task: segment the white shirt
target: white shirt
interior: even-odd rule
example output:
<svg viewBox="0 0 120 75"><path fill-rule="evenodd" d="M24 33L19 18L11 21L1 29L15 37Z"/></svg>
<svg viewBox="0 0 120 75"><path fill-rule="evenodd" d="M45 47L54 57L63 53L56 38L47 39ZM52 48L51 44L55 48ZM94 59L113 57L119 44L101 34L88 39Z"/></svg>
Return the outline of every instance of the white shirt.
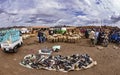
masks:
<svg viewBox="0 0 120 75"><path fill-rule="evenodd" d="M89 37L91 39L95 39L95 32L93 31L91 31Z"/></svg>

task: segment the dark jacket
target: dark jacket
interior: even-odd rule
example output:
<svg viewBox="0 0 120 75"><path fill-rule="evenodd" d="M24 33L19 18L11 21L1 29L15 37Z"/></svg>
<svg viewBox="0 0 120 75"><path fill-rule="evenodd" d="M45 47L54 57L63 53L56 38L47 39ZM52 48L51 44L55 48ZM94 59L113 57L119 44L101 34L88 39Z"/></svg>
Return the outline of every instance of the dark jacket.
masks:
<svg viewBox="0 0 120 75"><path fill-rule="evenodd" d="M43 35L43 34L40 30L38 33L38 37L44 36Z"/></svg>

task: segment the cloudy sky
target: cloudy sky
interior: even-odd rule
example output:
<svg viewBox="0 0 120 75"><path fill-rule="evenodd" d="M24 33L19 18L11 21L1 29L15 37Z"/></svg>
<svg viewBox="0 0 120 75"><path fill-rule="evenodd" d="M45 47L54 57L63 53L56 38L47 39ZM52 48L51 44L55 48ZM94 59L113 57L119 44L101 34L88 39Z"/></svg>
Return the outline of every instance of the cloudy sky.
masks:
<svg viewBox="0 0 120 75"><path fill-rule="evenodd" d="M14 26L25 25L61 25L97 25L115 25L120 26L120 0L0 0L0 27Z"/></svg>

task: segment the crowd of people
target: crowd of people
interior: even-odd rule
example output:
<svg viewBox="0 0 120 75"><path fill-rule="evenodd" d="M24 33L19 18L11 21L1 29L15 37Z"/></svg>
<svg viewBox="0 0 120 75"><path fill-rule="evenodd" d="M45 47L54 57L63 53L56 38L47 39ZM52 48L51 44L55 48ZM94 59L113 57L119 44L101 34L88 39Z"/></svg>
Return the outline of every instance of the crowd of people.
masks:
<svg viewBox="0 0 120 75"><path fill-rule="evenodd" d="M95 45L102 45L104 46L107 47L108 43L115 39L118 37L120 38L120 33L119 32L120 32L120 30L118 30L116 31L116 30L105 31L105 29L86 29L84 33L85 33L85 38L89 38L90 39L90 44L91 46L95 46ZM119 34L118 33L119 33ZM120 40L119 41L120 41Z"/></svg>
<svg viewBox="0 0 120 75"><path fill-rule="evenodd" d="M115 38L118 37L119 37L120 34L117 33L120 32L120 30L117 30L113 29L115 30L110 30L106 31L103 27L103 29L97 29L93 28L91 29L85 29L85 30L81 32L80 30L80 32L85 34L85 38L89 39L88 38L90 39L90 46L101 45L105 46L106 48L108 44L108 43L112 41L114 40L112 39L116 40L119 40L120 41L119 39L120 39L120 38ZM44 43L47 39L47 37L43 30L42 30L38 31L39 44L40 43ZM55 31L53 30L48 30L48 34L51 35L55 34Z"/></svg>

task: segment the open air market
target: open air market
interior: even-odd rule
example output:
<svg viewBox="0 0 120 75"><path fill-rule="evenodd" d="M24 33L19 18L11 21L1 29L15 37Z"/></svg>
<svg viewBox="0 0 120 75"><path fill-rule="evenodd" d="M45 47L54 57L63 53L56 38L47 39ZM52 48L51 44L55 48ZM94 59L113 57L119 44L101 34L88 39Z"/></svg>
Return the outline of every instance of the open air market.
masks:
<svg viewBox="0 0 120 75"><path fill-rule="evenodd" d="M120 75L120 0L0 0L0 75Z"/></svg>
<svg viewBox="0 0 120 75"><path fill-rule="evenodd" d="M18 67L22 67L22 66L26 68L31 69L54 71L59 71L64 73L72 71L86 70L88 69L97 67L99 65L99 61L100 59L96 59L100 51L101 52L99 57L100 57L102 61L104 59L108 57L109 59L105 59L107 60L106 61L114 60L111 58L115 58L116 56L115 57L108 54L105 53L106 49L110 47L110 49L114 50L119 52L120 48L120 29L117 27L101 26L103 27L95 26L85 26L81 27L69 26L60 26L52 27L39 26L35 26L31 27L14 27L0 30L0 41L2 54L5 55L2 53L7 53L8 55L6 56L9 56L9 53L15 53L15 58L13 54L11 63L17 61L17 65ZM103 54L102 53L102 50L107 56L107 57ZM98 54L97 55L95 54L94 56L94 52ZM107 53L109 52L109 50L108 49ZM89 49L92 48L93 50ZM114 53L110 51L112 53L112 54ZM20 54L20 55L17 54L21 53ZM102 59L101 57L101 54L102 56ZM20 66L18 66L18 65L22 65ZM92 54L92 58L91 56ZM19 57L19 61L18 59Z"/></svg>

